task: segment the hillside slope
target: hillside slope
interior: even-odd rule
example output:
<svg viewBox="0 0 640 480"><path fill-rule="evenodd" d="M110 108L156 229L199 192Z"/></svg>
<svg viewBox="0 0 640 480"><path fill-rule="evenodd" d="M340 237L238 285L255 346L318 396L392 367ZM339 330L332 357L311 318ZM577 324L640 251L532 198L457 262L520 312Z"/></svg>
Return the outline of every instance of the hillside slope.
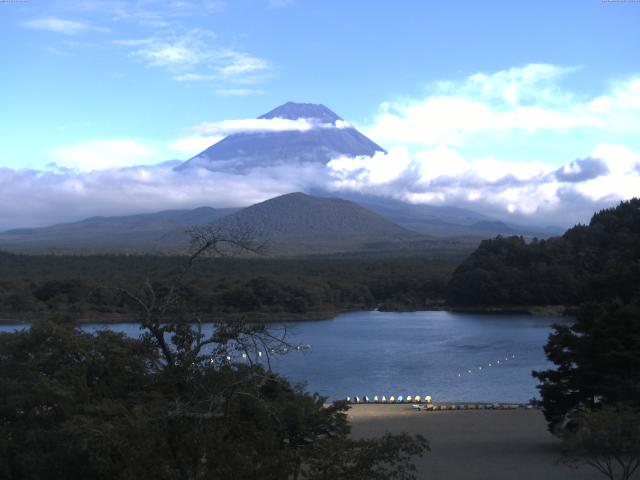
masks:
<svg viewBox="0 0 640 480"><path fill-rule="evenodd" d="M482 242L478 249L456 269L450 281L448 299L451 304L461 306L578 304L589 301L619 298L625 302L637 294L640 288L640 198L620 203L617 207L600 211L593 216L588 226L578 225L568 230L564 235L545 240L527 242L521 237L500 237Z"/></svg>

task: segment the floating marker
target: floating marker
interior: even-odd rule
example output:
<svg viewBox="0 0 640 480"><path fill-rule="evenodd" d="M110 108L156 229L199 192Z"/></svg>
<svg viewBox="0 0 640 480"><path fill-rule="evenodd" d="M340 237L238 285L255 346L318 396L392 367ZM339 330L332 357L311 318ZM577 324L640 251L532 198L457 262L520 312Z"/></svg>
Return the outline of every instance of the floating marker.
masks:
<svg viewBox="0 0 640 480"><path fill-rule="evenodd" d="M376 394L373 399L373 400L376 404L379 400L378 396Z"/></svg>
<svg viewBox="0 0 640 480"><path fill-rule="evenodd" d="M387 401L386 396L382 396L382 400L381 398L382 403L386 403Z"/></svg>
<svg viewBox="0 0 640 480"><path fill-rule="evenodd" d="M260 357L262 356L262 352L260 350L258 353L259 358Z"/></svg>

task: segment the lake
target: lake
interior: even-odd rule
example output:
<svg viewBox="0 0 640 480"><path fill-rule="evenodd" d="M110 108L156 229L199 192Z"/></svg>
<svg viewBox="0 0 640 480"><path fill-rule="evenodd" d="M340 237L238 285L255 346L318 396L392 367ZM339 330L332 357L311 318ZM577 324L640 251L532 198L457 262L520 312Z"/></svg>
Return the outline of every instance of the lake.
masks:
<svg viewBox="0 0 640 480"><path fill-rule="evenodd" d="M549 368L543 349L553 323L568 324L573 320L564 317L513 315L462 314L440 311L410 312L388 312L364 311L343 314L329 320L286 323L289 342L312 345L310 351L294 351L272 359L272 368L295 382L305 382L308 390L336 400L348 396L432 395L434 401L499 402L524 403L538 394L531 371ZM107 327L136 337L140 332L137 325L110 325L90 324L82 327L90 332ZM3 325L0 331L13 331L17 326ZM281 329L282 325L274 325L273 329Z"/></svg>

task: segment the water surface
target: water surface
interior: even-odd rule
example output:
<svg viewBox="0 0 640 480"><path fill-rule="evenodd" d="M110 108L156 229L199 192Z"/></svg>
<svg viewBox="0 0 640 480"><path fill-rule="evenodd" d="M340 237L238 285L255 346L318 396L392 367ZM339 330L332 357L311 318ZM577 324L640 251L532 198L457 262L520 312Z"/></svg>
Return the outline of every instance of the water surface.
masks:
<svg viewBox="0 0 640 480"><path fill-rule="evenodd" d="M286 323L289 342L312 345L308 352L295 351L272 359L273 368L295 382L305 382L308 390L335 399L348 396L399 395L431 395L435 401L504 402L526 402L538 394L530 371L551 367L544 357L543 348L553 323L569 323L571 319L548 316L459 314L447 312L387 312L365 311L342 314L330 320ZM138 325L112 325L90 324L82 327L90 332L106 327L136 337L140 332ZM14 330L15 326L0 326L0 331ZM274 324L273 329L283 328Z"/></svg>

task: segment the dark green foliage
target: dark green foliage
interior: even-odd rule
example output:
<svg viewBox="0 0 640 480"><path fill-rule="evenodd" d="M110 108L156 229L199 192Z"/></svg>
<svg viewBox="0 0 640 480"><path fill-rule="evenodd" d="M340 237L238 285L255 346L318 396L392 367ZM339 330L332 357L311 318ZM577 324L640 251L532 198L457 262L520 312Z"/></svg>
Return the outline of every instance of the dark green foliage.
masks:
<svg viewBox="0 0 640 480"><path fill-rule="evenodd" d="M301 315L380 306L384 308L423 308L443 299L448 278L455 265L448 262L417 258L361 259L326 258L288 259L253 259L203 258L184 280L181 286L186 307L194 313L259 313L266 316L284 314ZM101 255L88 256L18 255L0 252L0 313L10 318L26 312L64 311L89 318L100 319L102 314L107 321L109 314L132 314L134 305L118 288L144 283L146 278L154 278L157 284L167 280L184 263L184 257Z"/></svg>
<svg viewBox="0 0 640 480"><path fill-rule="evenodd" d="M630 402L640 409L640 303L637 299L626 305L616 302L605 304L587 304L581 308L572 327L556 326L545 348L548 359L556 365L557 369L534 372L534 376L541 381L540 390L545 416L552 432L571 427L576 412L602 405Z"/></svg>
<svg viewBox="0 0 640 480"><path fill-rule="evenodd" d="M586 301L599 301L619 298L628 303L640 286L640 199L632 199L612 208L596 213L588 226L579 225L567 231L563 236L546 240L534 240L528 243L521 237L498 238L483 241L477 250L456 269L449 283L448 299L451 304L460 306L501 305L577 305Z"/></svg>
<svg viewBox="0 0 640 480"><path fill-rule="evenodd" d="M0 478L12 479L218 479L286 479L304 471L304 478L412 478L410 456L423 454L428 447L424 439L405 436L386 436L379 440L351 441L344 411L348 406L339 402L325 408L323 398L306 394L259 366L239 366L222 361L230 347L244 334L230 326L220 326L216 346L205 354L198 354L202 337L189 325L174 325L170 347L173 362L168 363L151 335L138 340L107 331L93 335L80 332L72 323L58 322L36 322L30 330L0 335ZM341 458L334 466L326 464L329 458ZM324 475L329 470L340 475L331 477ZM386 477L379 476L382 471L390 472Z"/></svg>

